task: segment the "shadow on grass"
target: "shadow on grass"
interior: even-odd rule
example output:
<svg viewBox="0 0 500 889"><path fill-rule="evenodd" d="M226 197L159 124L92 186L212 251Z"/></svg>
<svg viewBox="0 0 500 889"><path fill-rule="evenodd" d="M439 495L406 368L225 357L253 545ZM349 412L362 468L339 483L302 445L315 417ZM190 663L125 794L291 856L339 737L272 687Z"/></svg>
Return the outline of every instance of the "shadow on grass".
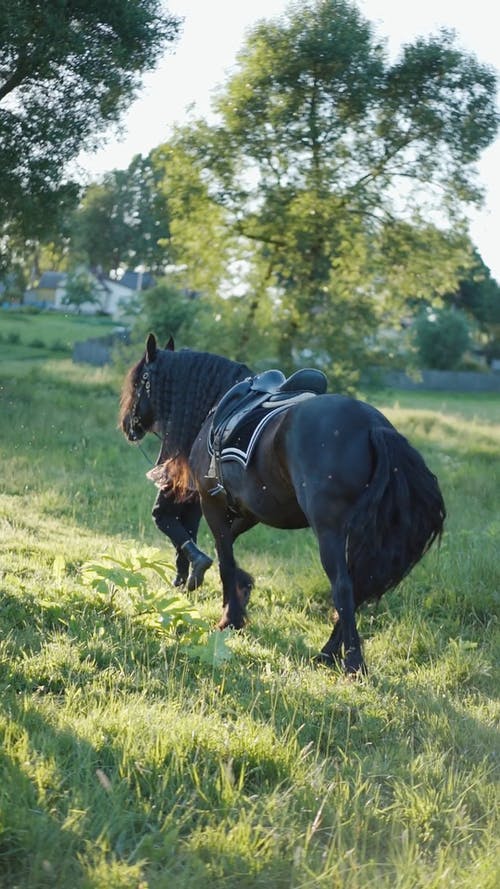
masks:
<svg viewBox="0 0 500 889"><path fill-rule="evenodd" d="M22 685L22 678L11 671L8 679L12 681L2 688L3 714L7 722L2 754L2 787L0 793L0 808L2 812L2 831L0 835L0 868L3 886L77 886L82 884L83 871L79 856L85 850L85 839L81 830L75 831L69 825L70 806L75 802L69 799L62 785L71 783L71 767L75 764L75 773L80 770L82 756L89 762L98 762L98 757L89 745L84 745L71 733L57 731L25 696L13 691ZM47 783L41 781L38 773L42 760L46 760L47 776ZM61 777L61 765L67 773L66 783ZM54 779L59 786L50 786L50 781Z"/></svg>
<svg viewBox="0 0 500 889"><path fill-rule="evenodd" d="M499 746L496 732L462 710L456 700L416 685L414 676L377 674L359 683L348 682L338 671L307 666L310 651L303 637L278 627L262 627L257 616L246 634L255 633L272 654L256 654L244 636L237 636L233 660L219 667L193 660L180 644L134 624L124 615L74 600L71 604L38 608L35 600L6 595L0 607L6 668L0 683L6 716L5 777L2 787L5 829L1 865L10 885L84 885L86 860L93 849L126 864L141 860L144 873L156 867L174 867L180 847L187 870L202 867L195 847L188 849L187 840L214 821L234 816L231 800L224 802L223 770L230 768L232 779L250 799L287 791L309 806L316 791L297 788L291 762L316 758L332 781L338 773L353 788L360 777L387 781L390 793L392 777L410 780L413 761L424 751L470 760L493 759ZM103 709L99 737L93 744L74 731L54 725L64 711L65 698L81 694L81 716L84 721L93 705L102 707L107 688L114 701L121 700L124 714L139 694L146 719L162 699L171 701L179 719L176 727L165 725L174 739L153 762L143 761L124 739L115 718ZM169 844L164 843L164 823L173 811L177 824ZM47 653L52 641L64 643L57 663ZM162 727L159 720L154 727L161 748ZM192 721L184 729L183 721L191 714Z"/></svg>

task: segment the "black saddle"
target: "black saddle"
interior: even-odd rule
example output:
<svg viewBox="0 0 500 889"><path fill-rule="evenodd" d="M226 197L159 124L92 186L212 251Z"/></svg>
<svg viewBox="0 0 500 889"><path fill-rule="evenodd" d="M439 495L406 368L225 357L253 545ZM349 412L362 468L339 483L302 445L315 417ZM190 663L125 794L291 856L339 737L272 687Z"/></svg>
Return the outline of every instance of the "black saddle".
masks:
<svg viewBox="0 0 500 889"><path fill-rule="evenodd" d="M231 428L245 415L255 408L264 404L269 407L277 406L303 393L324 394L327 388L327 378L323 372L312 368L305 368L297 371L287 378L280 370L270 369L253 377L249 377L235 384L222 398L216 408L213 418L210 437L212 441L218 438L231 420Z"/></svg>
<svg viewBox="0 0 500 889"><path fill-rule="evenodd" d="M227 447L232 437L237 436L239 445L243 427L251 434L256 424L280 409L284 409L297 401L325 393L327 386L327 378L323 372L305 367L286 378L280 370L272 369L237 383L225 394L217 406L208 435L208 446L212 456L208 476L217 480L211 493L216 494L224 490L222 471L223 449ZM249 450L245 459L249 459Z"/></svg>

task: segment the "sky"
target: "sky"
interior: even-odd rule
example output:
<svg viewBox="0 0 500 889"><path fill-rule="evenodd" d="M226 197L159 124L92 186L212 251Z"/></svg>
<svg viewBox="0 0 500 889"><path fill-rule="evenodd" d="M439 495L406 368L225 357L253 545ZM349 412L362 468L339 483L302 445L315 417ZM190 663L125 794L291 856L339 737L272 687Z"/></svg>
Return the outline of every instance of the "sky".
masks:
<svg viewBox="0 0 500 889"><path fill-rule="evenodd" d="M185 121L190 106L201 116L209 115L214 88L225 82L235 63L236 54L243 43L247 29L260 19L278 17L288 5L287 0L167 0L169 11L184 19L180 38L155 71L145 76L140 94L123 119L120 134L111 132L103 140L103 146L94 155L82 154L78 161L86 177L94 178L109 170L126 168L135 154L145 154L168 138L172 124ZM420 0L412 5L397 0L357 0L361 13L375 25L377 36L386 40L390 59L395 59L402 45L418 37L433 34L443 27L455 29L458 44L462 49L474 53L479 60L492 66L500 73L500 43L493 0L476 0L472 3L457 4L457 0ZM500 282L500 137L483 154L478 165L479 181L485 191L485 203L482 211L471 211L471 235L483 259L496 279Z"/></svg>

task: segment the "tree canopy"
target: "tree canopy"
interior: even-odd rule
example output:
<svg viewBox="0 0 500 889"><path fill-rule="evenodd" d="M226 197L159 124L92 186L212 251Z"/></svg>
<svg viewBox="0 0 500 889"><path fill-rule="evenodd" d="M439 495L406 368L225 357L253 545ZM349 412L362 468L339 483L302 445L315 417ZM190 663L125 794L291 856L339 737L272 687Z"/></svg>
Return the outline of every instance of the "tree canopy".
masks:
<svg viewBox="0 0 500 889"><path fill-rule="evenodd" d="M424 306L438 307L452 295L471 305L479 324L490 325L499 293L486 279L477 293L477 262L468 233L467 208L481 202L476 161L497 134L496 73L459 47L452 32L442 31L404 46L395 62L390 62L384 43L353 0L306 0L292 4L280 19L259 22L247 35L232 72L216 94L212 121L191 119L146 158L136 157L126 171L113 171L85 190L73 215L67 212L75 198L75 188L64 179L66 162L85 145L90 147L135 93L140 75L176 35L177 21L161 12L160 0L111 0L107 5L53 0L44 4L6 1L0 13L0 182L5 200L0 212L0 247L43 233L45 243L56 230L55 251L68 247L67 266L81 260L104 269L144 264L159 275L169 266L169 281L144 302L144 313L166 329L190 330L190 345L221 350L254 366L261 360L276 362L286 370L309 359L324 365L334 385L352 381L377 328L388 327ZM186 307L185 294L201 296ZM170 303L162 326L162 304Z"/></svg>
<svg viewBox="0 0 500 889"><path fill-rule="evenodd" d="M104 272L121 267L134 267L141 264L155 273L168 263L169 206L156 181L156 174L149 158L137 155L126 170L115 170L105 175L100 183L93 184L87 188L77 210L70 219L69 228L73 257L84 259L93 268L100 266Z"/></svg>
<svg viewBox="0 0 500 889"><path fill-rule="evenodd" d="M471 266L460 278L457 288L445 296L446 303L466 313L478 330L480 344L487 360L500 359L500 286L493 278L478 252L474 250Z"/></svg>
<svg viewBox="0 0 500 889"><path fill-rule="evenodd" d="M57 228L61 213L76 196L76 186L65 181L67 163L83 149L96 147L103 132L110 124L116 122L137 91L142 73L154 66L163 50L177 35L178 21L164 11L160 0L53 0L3 0L0 9L0 188L2 195L0 214L0 245L6 250L8 238L27 238L48 230L51 223Z"/></svg>
<svg viewBox="0 0 500 889"><path fill-rule="evenodd" d="M177 130L169 144L156 154L156 164L163 164L165 194L179 205L171 220L172 247L189 270L195 244L199 258L230 253L234 265L242 262L248 273L247 334L263 301L271 301L279 334L278 353L283 367L311 349L332 363L349 363L360 351L366 332L392 312L400 315L409 300L429 299L454 289L458 275L470 260L470 246L466 234L465 209L480 200L475 163L497 132L496 77L492 69L457 48L452 34L445 32L406 45L393 65L370 24L350 0L308 0L291 6L286 15L274 21L261 21L249 34L237 58L237 66L215 100L216 124L196 120ZM213 222L208 239L200 233L209 218Z"/></svg>

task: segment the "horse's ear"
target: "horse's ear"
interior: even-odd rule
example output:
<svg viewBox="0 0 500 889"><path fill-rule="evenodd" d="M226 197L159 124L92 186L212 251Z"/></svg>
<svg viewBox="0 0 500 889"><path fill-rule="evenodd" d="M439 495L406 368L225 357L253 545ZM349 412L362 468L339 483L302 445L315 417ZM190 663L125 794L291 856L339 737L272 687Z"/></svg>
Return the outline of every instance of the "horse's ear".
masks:
<svg viewBox="0 0 500 889"><path fill-rule="evenodd" d="M157 344L155 336L151 333L147 338L146 347L146 351L145 355L146 363L151 363L155 360L157 353Z"/></svg>
<svg viewBox="0 0 500 889"><path fill-rule="evenodd" d="M165 350L174 351L175 351L175 347L174 340L172 336L170 336L168 341L165 346Z"/></svg>

